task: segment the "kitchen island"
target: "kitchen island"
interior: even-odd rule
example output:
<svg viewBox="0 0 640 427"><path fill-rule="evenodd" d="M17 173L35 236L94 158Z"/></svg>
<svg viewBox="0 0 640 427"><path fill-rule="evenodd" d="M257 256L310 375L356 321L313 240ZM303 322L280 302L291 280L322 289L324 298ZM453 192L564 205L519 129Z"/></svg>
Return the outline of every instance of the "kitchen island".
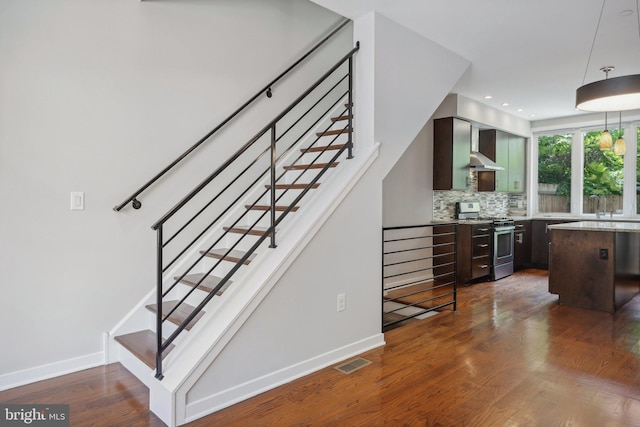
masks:
<svg viewBox="0 0 640 427"><path fill-rule="evenodd" d="M559 303L564 305L599 310L613 313L640 292L640 222L583 221L552 225L548 227L551 233L549 260L549 292L559 295Z"/></svg>

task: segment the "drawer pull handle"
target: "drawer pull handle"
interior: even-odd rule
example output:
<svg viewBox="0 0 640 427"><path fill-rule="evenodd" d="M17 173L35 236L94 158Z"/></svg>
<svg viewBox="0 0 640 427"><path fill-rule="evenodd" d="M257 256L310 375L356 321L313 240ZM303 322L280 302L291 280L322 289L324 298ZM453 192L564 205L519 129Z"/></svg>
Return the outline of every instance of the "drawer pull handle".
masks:
<svg viewBox="0 0 640 427"><path fill-rule="evenodd" d="M484 232L489 231L489 228L479 228L478 231L480 231Z"/></svg>
<svg viewBox="0 0 640 427"><path fill-rule="evenodd" d="M478 245L480 248L484 248L490 246L487 244L480 244Z"/></svg>
<svg viewBox="0 0 640 427"><path fill-rule="evenodd" d="M522 224L518 224L514 226L517 228L524 228L524 225Z"/></svg>
<svg viewBox="0 0 640 427"><path fill-rule="evenodd" d="M484 265L479 265L480 268L485 269L489 267L487 264L482 264Z"/></svg>

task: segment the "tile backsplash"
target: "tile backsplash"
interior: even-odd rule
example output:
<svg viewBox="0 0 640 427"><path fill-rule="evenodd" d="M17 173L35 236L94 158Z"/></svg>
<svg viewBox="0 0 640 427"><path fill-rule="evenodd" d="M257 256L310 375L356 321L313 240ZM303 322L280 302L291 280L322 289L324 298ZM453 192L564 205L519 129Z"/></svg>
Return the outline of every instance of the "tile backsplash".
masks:
<svg viewBox="0 0 640 427"><path fill-rule="evenodd" d="M470 186L469 190L461 191L456 190L448 191L434 191L433 200L434 204L433 209L433 221L443 221L450 220L455 218L455 203L462 201L475 201L480 202L481 209L480 216L485 217L503 216L516 217L526 216L527 201L526 194L522 193L516 194L496 192L477 192L477 172L470 172Z"/></svg>

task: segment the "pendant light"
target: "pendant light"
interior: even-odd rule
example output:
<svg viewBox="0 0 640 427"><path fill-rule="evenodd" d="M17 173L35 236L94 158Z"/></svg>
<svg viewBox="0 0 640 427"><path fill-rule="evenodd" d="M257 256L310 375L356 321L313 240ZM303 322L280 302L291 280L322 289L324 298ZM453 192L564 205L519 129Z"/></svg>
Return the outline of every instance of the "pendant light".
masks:
<svg viewBox="0 0 640 427"><path fill-rule="evenodd" d="M626 145L625 141L622 136L623 128L622 130L621 121L621 112L619 112L619 134L618 138L615 142L613 149L615 154L619 156L621 156L625 154L626 150Z"/></svg>
<svg viewBox="0 0 640 427"><path fill-rule="evenodd" d="M640 108L640 74L624 76L598 81L585 85L584 83L598 32L603 13L606 0L603 0L602 6L583 79L582 86L576 90L576 108L580 110L594 112L621 111ZM636 4L636 11L638 19L638 30L640 36L640 12Z"/></svg>

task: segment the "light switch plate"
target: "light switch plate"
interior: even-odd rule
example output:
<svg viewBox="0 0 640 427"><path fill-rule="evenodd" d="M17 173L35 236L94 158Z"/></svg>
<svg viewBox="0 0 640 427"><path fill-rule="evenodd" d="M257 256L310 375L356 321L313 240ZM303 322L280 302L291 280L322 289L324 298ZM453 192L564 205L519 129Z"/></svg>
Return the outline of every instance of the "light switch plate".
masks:
<svg viewBox="0 0 640 427"><path fill-rule="evenodd" d="M84 192L71 192L70 207L71 210L84 210L85 205L84 200Z"/></svg>

